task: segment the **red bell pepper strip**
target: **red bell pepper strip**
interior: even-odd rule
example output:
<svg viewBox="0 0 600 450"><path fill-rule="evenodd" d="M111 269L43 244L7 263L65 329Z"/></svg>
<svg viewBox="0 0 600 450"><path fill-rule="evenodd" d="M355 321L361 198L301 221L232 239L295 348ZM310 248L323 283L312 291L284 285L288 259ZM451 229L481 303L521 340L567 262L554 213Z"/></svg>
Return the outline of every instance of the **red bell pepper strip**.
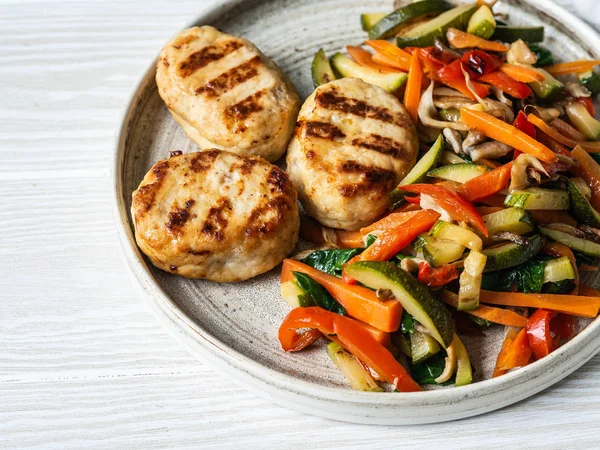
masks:
<svg viewBox="0 0 600 450"><path fill-rule="evenodd" d="M431 266L428 262L424 261L419 264L418 276L417 280L424 284L431 287L438 287L443 286L458 278L459 274L458 269L453 265L448 264L435 268Z"/></svg>
<svg viewBox="0 0 600 450"><path fill-rule="evenodd" d="M538 309L528 320L527 329L527 333L530 346L536 358L540 359L546 356L556 348L556 343L553 339L551 334L550 323L557 313L553 311L542 309Z"/></svg>
<svg viewBox="0 0 600 450"><path fill-rule="evenodd" d="M480 50L473 50L464 54L461 59L462 64L464 69L467 70L473 80L493 72L501 65L500 59L496 56L492 55Z"/></svg>
<svg viewBox="0 0 600 450"><path fill-rule="evenodd" d="M574 335L574 326L575 324L573 316L562 314L559 313L555 318L551 320L550 325L551 332L555 334L558 340L567 341L571 339Z"/></svg>
<svg viewBox="0 0 600 450"><path fill-rule="evenodd" d="M457 188L457 191L462 197L471 202L487 197L504 189L509 186L512 163L508 163L506 164L472 179L463 184Z"/></svg>
<svg viewBox="0 0 600 450"><path fill-rule="evenodd" d="M503 92L516 98L523 99L528 97L531 93L531 88L526 84L515 80L501 71L497 71L483 75L479 79L480 82L487 83L499 89Z"/></svg>
<svg viewBox="0 0 600 450"><path fill-rule="evenodd" d="M365 329L356 324L353 319L316 307L309 307L305 308L296 308L287 315L280 326L278 335L281 346L286 352L298 348L298 341L302 340L305 332L299 334L297 330L308 328L316 329L325 334L335 335L345 349L374 370L388 382L394 385L399 391L406 392L420 391L421 387L410 377L406 371L386 348L375 340Z"/></svg>
<svg viewBox="0 0 600 450"><path fill-rule="evenodd" d="M416 195L418 196L406 196L404 197L407 202L412 204L419 205L420 205L420 195Z"/></svg>
<svg viewBox="0 0 600 450"><path fill-rule="evenodd" d="M461 69L461 60L456 60L453 62L445 66L433 74L433 79L441 82L446 85L459 91L470 98L476 101L476 98L467 86L464 75ZM486 86L475 81L472 81L473 88L480 97L485 99L489 94L489 90Z"/></svg>
<svg viewBox="0 0 600 450"><path fill-rule="evenodd" d="M485 50L499 52L505 52L509 50L509 47L499 42L489 41L475 35L453 28L449 28L446 34L448 41L452 47L459 49L476 47Z"/></svg>
<svg viewBox="0 0 600 450"><path fill-rule="evenodd" d="M454 220L467 222L472 225L487 237L488 235L483 220L471 203L468 202L459 195L440 185L424 184L414 184L412 185L401 186L402 190L431 196L438 205L449 213Z"/></svg>
<svg viewBox="0 0 600 450"><path fill-rule="evenodd" d="M428 231L439 218L440 214L434 211L428 210L422 210L417 212L411 219L395 228L390 229L381 234L377 240L360 254L354 257L344 265L345 266L358 261L387 261L400 251L421 233ZM342 278L347 283L352 284L355 282L343 269Z"/></svg>

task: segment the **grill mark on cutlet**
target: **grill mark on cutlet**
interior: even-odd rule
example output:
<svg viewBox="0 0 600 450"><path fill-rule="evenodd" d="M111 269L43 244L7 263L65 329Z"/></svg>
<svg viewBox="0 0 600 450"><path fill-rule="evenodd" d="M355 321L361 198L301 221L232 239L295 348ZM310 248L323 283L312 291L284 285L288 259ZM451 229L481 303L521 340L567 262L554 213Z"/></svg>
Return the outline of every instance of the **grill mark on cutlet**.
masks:
<svg viewBox="0 0 600 450"><path fill-rule="evenodd" d="M257 236L264 237L275 232L278 228L284 217L284 213L292 208L291 201L282 196L277 196L265 204L254 209L250 215L246 227L245 235L248 237L253 237Z"/></svg>
<svg viewBox="0 0 600 450"><path fill-rule="evenodd" d="M258 69L262 62L259 56L254 56L253 58L237 66L209 81L202 87L197 88L195 92L199 95L204 94L209 97L216 97L232 89L236 86L258 75Z"/></svg>
<svg viewBox="0 0 600 450"><path fill-rule="evenodd" d="M190 169L194 172L202 172L207 170L211 168L214 162L221 152L218 150L208 150L206 151L202 151L197 153L190 162Z"/></svg>
<svg viewBox="0 0 600 450"><path fill-rule="evenodd" d="M184 226L191 217L190 211L194 204L195 204L195 200L189 199L185 204L184 208L176 207L170 212L169 211L168 220L165 226L171 233L176 234L180 234Z"/></svg>
<svg viewBox="0 0 600 450"><path fill-rule="evenodd" d="M331 123L314 121L310 121L305 123L303 128L305 137L315 137L323 139L330 140L343 139L346 135L337 127Z"/></svg>
<svg viewBox="0 0 600 450"><path fill-rule="evenodd" d="M183 61L179 64L179 73L182 78L185 78L191 75L198 70L210 64L211 63L219 60L243 46L242 42L231 40L219 45L210 45L198 51L191 54Z"/></svg>
<svg viewBox="0 0 600 450"><path fill-rule="evenodd" d="M226 119L231 120L233 124L232 128L233 132L244 132L247 128L243 122L253 114L263 110L263 106L259 101L266 92L266 90L262 90L256 92L237 103L229 107L224 112Z"/></svg>
<svg viewBox="0 0 600 450"><path fill-rule="evenodd" d="M353 197L368 192L386 193L390 191L396 183L396 174L392 171L375 167L365 166L355 161L350 160L342 163L338 166L338 170L343 173L362 174L361 181L356 183L348 183L338 186L338 192L344 197Z"/></svg>
<svg viewBox="0 0 600 450"><path fill-rule="evenodd" d="M133 201L135 205L138 205L142 208L136 208L136 219L139 219L152 208L157 194L161 187L164 179L167 175L170 166L168 160L164 160L157 163L152 169L155 181L140 187L136 192Z"/></svg>
<svg viewBox="0 0 600 450"><path fill-rule="evenodd" d="M383 154L391 156L398 159L406 158L408 152L406 150L400 143L390 138L375 134L370 134L362 138L356 138L352 140L352 145L376 151Z"/></svg>
<svg viewBox="0 0 600 450"><path fill-rule="evenodd" d="M233 206L228 198L223 197L218 200L217 201L215 206L210 208L206 219L201 229L201 232L211 238L219 242L223 241L224 237L224 231L228 224L228 218L231 213Z"/></svg>
<svg viewBox="0 0 600 450"><path fill-rule="evenodd" d="M320 92L316 95L316 104L326 109L343 112L349 114L365 118L369 118L378 120L382 122L393 124L406 129L408 126L407 122L400 114L396 114L385 108L371 105L364 101L346 97L339 95L337 89L331 89L330 91Z"/></svg>

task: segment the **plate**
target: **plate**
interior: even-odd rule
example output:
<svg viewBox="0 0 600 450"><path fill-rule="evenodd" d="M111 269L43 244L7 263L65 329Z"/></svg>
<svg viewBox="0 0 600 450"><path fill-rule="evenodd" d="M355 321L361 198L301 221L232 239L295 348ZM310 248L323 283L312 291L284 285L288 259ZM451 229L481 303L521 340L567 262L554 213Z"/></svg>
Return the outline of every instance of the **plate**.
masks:
<svg viewBox="0 0 600 450"><path fill-rule="evenodd" d="M274 402L306 413L344 421L375 424L415 424L447 421L475 415L499 408L531 396L565 377L590 359L600 349L600 323L597 319L570 342L540 361L496 379L489 379L464 387L440 389L408 394L359 392L351 390L336 368L330 363L323 348L318 346L296 354L286 354L278 347L277 328L290 307L280 298L278 284L279 268L243 283L220 284L202 280L190 280L163 272L153 267L138 250L133 235L130 213L131 194L151 166L158 160L168 157L170 150L196 151L196 146L186 138L180 126L175 123L158 94L154 80L155 68L154 63L142 78L125 110L117 137L113 166L114 207L120 238L129 266L166 326L193 354L215 366L219 374ZM226 1L199 17L194 24L211 24L229 33L247 38L254 43L290 76L303 99L312 92L310 64L315 51L322 46L329 55L349 44L359 44L366 37L359 24L360 12L392 11L391 1L365 0L256 0L251 1ZM591 28L566 11L547 0L511 0L498 3L496 11L509 13L511 24L545 24L546 43L559 59L600 58L600 38ZM491 333L484 339L479 338L466 341L479 380L489 377L501 342L501 336Z"/></svg>

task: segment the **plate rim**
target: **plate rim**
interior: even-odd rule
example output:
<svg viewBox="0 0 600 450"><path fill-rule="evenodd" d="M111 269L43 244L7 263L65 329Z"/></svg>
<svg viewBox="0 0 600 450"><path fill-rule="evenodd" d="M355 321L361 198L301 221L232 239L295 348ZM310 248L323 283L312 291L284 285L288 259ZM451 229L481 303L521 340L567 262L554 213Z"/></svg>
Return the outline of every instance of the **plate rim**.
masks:
<svg viewBox="0 0 600 450"><path fill-rule="evenodd" d="M465 386L406 394L390 393L370 393L323 386L266 367L221 342L187 315L162 289L152 275L135 241L122 189L123 179L123 160L129 131L135 120L134 113L143 98L146 85L154 80L156 57L139 79L123 107L115 134L114 147L110 175L112 208L122 253L136 280L136 285L149 300L156 315L168 331L195 356L200 356L215 367L224 371L240 386L275 403L306 413L332 419L357 423L395 425L434 423L474 416L515 403L539 392L566 377L591 359L600 349L600 320L596 319L572 340L545 358L501 377L482 381ZM558 19L580 40L591 41L589 46L600 50L600 35L581 19L550 0L520 0L523 4L531 6L545 15ZM273 0L223 0L198 16L188 27L199 22L211 22L244 3L265 3ZM401 415L407 410L414 414ZM442 405L447 411L440 412Z"/></svg>

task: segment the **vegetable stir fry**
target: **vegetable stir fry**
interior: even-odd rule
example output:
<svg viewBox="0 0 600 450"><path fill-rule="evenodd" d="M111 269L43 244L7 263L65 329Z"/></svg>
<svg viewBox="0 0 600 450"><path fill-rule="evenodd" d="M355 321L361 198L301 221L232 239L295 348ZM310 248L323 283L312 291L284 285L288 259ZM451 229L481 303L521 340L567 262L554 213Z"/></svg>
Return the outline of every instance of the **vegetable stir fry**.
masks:
<svg viewBox="0 0 600 450"><path fill-rule="evenodd" d="M279 327L279 339L284 351L300 351L322 337L329 340L327 353L355 390L381 391L384 384L403 392L420 390L427 384L463 386L473 381L470 357L459 336L469 327L505 327L505 338L494 369L494 378L544 357L575 336L575 318L595 318L600 307L600 292L580 281L581 272L598 270L600 246L600 122L595 119L594 97L600 93L600 77L593 69L600 61L555 62L551 52L540 44L544 38L544 27L515 27L496 20L490 2L455 6L443 0L424 0L408 4L391 13L365 13L360 23L368 35L362 46L347 46L347 55L337 52L330 60L321 49L314 58L312 73L316 86L341 77L356 77L389 91L403 102L417 129L422 153L415 166L391 193L391 208L385 217L357 231L331 230L308 220L302 225L302 237L323 247L300 259L285 259L281 276L281 295L294 308Z"/></svg>

